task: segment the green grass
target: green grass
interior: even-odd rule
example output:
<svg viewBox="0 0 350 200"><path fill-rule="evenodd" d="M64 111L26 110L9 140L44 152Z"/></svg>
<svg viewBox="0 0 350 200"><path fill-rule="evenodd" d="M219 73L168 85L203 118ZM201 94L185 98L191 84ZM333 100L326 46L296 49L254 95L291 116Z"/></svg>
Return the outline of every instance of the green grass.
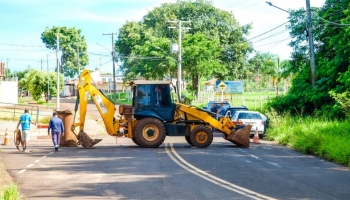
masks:
<svg viewBox="0 0 350 200"><path fill-rule="evenodd" d="M291 147L303 153L315 155L333 162L350 167L350 120L341 121L322 118L318 118L299 116L295 117L288 115L279 116L269 113L270 121L270 126L267 131L267 139L274 140L280 143Z"/></svg>
<svg viewBox="0 0 350 200"><path fill-rule="evenodd" d="M262 112L264 109L264 105L268 100L268 99L276 96L276 92L271 91L273 92L247 92L243 94L227 94L223 95L223 97L224 101L228 101L232 106L240 106L245 105L250 110L254 110ZM200 102L195 100L190 104L200 107L206 106L208 102L208 100L214 98L214 100L222 101L221 100L221 94L216 92L214 97L212 93L202 93L203 97L202 98L203 102ZM261 105L260 103L261 100Z"/></svg>
<svg viewBox="0 0 350 200"><path fill-rule="evenodd" d="M9 186L1 188L0 193L0 199L3 200L20 200L25 198L20 194L20 193L18 188L16 184L11 183Z"/></svg>
<svg viewBox="0 0 350 200"><path fill-rule="evenodd" d="M118 99L114 102L117 104L122 104L126 105L124 104L128 105L132 105L132 101L131 100L129 101L126 99L119 99L118 101Z"/></svg>
<svg viewBox="0 0 350 200"><path fill-rule="evenodd" d="M24 113L22 112L16 110L15 116L13 113L13 109L6 109L0 108L0 120L7 121L19 121L19 117ZM40 116L39 114L38 123L43 124L48 124L51 117L52 116ZM36 121L36 114L33 114L32 116L32 120ZM37 112L32 112L35 113ZM12 111L9 111L10 110Z"/></svg>
<svg viewBox="0 0 350 200"><path fill-rule="evenodd" d="M7 175L6 168L0 157L0 200L17 200L24 199L22 195L20 193L18 188L16 184L12 183L12 181L11 177Z"/></svg>

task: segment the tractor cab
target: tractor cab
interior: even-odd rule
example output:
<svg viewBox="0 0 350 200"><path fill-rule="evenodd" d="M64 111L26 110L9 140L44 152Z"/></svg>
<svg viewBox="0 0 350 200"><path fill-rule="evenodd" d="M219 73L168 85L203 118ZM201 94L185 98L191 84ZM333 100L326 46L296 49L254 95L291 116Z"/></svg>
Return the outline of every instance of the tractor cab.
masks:
<svg viewBox="0 0 350 200"><path fill-rule="evenodd" d="M173 121L174 119L175 104L173 102L171 95L171 81L132 81L133 98L134 118L139 119L146 117L154 117L159 119L162 121Z"/></svg>

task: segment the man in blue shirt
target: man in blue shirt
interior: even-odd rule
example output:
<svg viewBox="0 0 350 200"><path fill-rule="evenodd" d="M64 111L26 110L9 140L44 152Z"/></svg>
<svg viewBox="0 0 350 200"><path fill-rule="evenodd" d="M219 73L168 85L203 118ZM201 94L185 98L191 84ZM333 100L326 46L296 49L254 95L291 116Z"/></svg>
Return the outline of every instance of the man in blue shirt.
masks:
<svg viewBox="0 0 350 200"><path fill-rule="evenodd" d="M30 124L35 124L36 126L36 123L32 122L32 117L29 113L28 109L25 109L24 114L23 113L20 117L20 119L17 125L17 130L20 124L21 125L22 131L21 137L22 139L23 152L26 152L27 145L30 139Z"/></svg>
<svg viewBox="0 0 350 200"><path fill-rule="evenodd" d="M51 130L52 140L54 145L55 151L58 151L59 148L61 133L63 137L64 135L64 128L62 120L59 117L58 119L58 115L56 111L53 112L53 116L50 120L48 130L48 135L50 135L50 128Z"/></svg>
<svg viewBox="0 0 350 200"><path fill-rule="evenodd" d="M226 109L224 108L222 103L220 103L220 107L217 112L219 115L222 115L218 117L221 117L225 115L225 113Z"/></svg>

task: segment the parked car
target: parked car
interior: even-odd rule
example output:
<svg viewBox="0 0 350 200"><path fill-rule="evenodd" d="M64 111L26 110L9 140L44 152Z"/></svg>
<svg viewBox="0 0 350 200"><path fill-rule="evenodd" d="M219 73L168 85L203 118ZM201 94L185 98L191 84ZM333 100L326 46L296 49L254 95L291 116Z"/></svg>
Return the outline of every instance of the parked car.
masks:
<svg viewBox="0 0 350 200"><path fill-rule="evenodd" d="M250 136L253 137L257 129L258 131L259 138L263 138L265 133L265 122L262 118L260 113L256 111L240 110L239 110L235 112L231 118L233 122L241 122L246 125L250 124L252 127L250 132Z"/></svg>
<svg viewBox="0 0 350 200"><path fill-rule="evenodd" d="M264 114L260 113L261 116L265 123L265 129L268 128L269 122L269 120Z"/></svg>
<svg viewBox="0 0 350 200"><path fill-rule="evenodd" d="M230 107L226 109L226 111L225 115L230 116L228 117L232 117L235 113L236 111L241 110L247 110L249 109L245 106L230 106Z"/></svg>
<svg viewBox="0 0 350 200"><path fill-rule="evenodd" d="M224 101L226 102L213 101L209 101L207 105L204 107L202 108L205 110L210 111L212 106L212 104L214 104L217 110L218 109L219 109L221 103L222 103L224 108L226 109L230 107L230 106L229 102Z"/></svg>

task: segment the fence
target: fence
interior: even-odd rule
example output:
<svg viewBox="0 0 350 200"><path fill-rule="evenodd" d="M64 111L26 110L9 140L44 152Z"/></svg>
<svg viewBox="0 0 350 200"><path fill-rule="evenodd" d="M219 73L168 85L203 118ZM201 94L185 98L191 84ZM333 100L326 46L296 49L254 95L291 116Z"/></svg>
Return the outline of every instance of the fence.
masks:
<svg viewBox="0 0 350 200"><path fill-rule="evenodd" d="M273 91L271 92L259 92L249 93L249 92L242 94L235 94L223 95L223 97L214 92L201 92L198 98L196 98L192 101L191 102L192 105L198 105L202 104L206 105L209 101L222 101L222 100L230 103L230 105L239 105L246 106L251 109L255 109L254 110L258 109L262 110L263 106L263 104L267 102L270 98L276 96L275 92Z"/></svg>
<svg viewBox="0 0 350 200"><path fill-rule="evenodd" d="M25 105L15 104L5 103L1 103L0 101L0 109L1 117L11 119L11 117L13 121L19 120L17 119L23 114L25 109L28 109L29 113L35 120L35 121L37 124L39 120L39 116L48 116L49 114L44 112L40 112L40 108L39 106Z"/></svg>

